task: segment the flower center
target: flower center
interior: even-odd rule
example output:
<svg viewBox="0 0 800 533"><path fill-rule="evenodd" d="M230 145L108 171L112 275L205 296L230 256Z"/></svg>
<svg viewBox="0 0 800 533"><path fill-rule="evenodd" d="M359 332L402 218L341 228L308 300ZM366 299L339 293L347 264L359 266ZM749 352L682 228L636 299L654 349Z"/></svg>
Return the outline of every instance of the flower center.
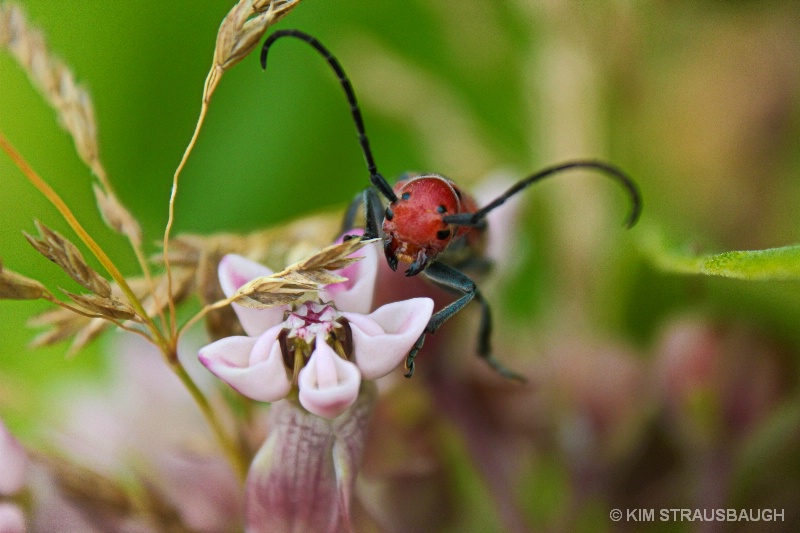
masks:
<svg viewBox="0 0 800 533"><path fill-rule="evenodd" d="M285 327L278 336L285 366L292 371L295 381L301 368L308 362L315 346L316 338L321 337L342 358L349 360L352 354L352 336L349 323L331 303L307 301L286 312L284 320Z"/></svg>
<svg viewBox="0 0 800 533"><path fill-rule="evenodd" d="M327 336L335 328L341 325L334 321L340 316L337 310L330 304L326 304L314 302L305 302L293 311L288 312L285 321L286 327L288 330L288 337L301 339L308 344L312 344L318 335L323 335Z"/></svg>

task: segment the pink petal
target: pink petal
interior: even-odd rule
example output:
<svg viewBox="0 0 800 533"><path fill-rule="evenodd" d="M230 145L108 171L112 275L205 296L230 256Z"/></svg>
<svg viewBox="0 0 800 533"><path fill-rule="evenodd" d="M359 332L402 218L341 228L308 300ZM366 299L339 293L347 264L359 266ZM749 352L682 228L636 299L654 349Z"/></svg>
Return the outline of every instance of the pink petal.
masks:
<svg viewBox="0 0 800 533"><path fill-rule="evenodd" d="M228 254L220 261L218 270L219 280L224 294L229 297L245 284L257 278L272 275L273 271L262 265L235 254ZM248 308L235 303L231 305L236 313L246 333L251 336L258 336L282 321L285 306L263 309Z"/></svg>
<svg viewBox="0 0 800 533"><path fill-rule="evenodd" d="M230 337L221 339L201 349L197 357L211 372L242 394L257 401L272 402L284 398L291 388L291 384L288 378L277 337L283 325L273 327L257 338L247 337Z"/></svg>
<svg viewBox="0 0 800 533"><path fill-rule="evenodd" d="M363 256L361 260L335 273L349 279L345 282L327 286L322 295L323 300L332 299L337 309L360 313L367 313L372 307L373 297L379 261L378 242L366 246L352 255L351 257ZM361 234L363 230L354 230L351 234Z"/></svg>
<svg viewBox="0 0 800 533"><path fill-rule="evenodd" d="M325 418L334 418L338 416L354 403L357 397L361 381L361 375L358 368L352 363L341 358L321 337L317 337L315 349L305 367L301 370L298 378L299 394L299 401L309 412Z"/></svg>
<svg viewBox="0 0 800 533"><path fill-rule="evenodd" d="M355 361L364 379L373 380L385 376L402 362L427 325L433 310L433 301L429 298L416 298L408 300L386 304L367 316L351 313L342 313L350 322L353 338Z"/></svg>
<svg viewBox="0 0 800 533"><path fill-rule="evenodd" d="M0 502L0 533L25 533L26 529L25 520L22 511L16 506L12 504Z"/></svg>
<svg viewBox="0 0 800 533"><path fill-rule="evenodd" d="M28 465L28 459L24 449L20 443L14 438L0 420L0 495L12 495L21 489L25 481Z"/></svg>
<svg viewBox="0 0 800 533"><path fill-rule="evenodd" d="M248 533L316 532L327 533L351 531L349 514L350 498L360 465L370 417L376 394L374 387L367 384L358 396L356 403L341 416L331 420L311 414L290 400L279 401L270 407L268 438L254 459L247 480L245 513Z"/></svg>

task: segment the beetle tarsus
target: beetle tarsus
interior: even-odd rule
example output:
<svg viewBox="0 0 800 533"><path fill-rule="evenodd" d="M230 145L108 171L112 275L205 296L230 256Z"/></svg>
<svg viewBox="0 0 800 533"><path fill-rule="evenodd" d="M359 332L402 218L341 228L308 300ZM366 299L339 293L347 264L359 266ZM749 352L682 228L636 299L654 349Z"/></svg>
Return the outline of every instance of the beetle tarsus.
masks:
<svg viewBox="0 0 800 533"><path fill-rule="evenodd" d="M414 362L413 360L411 361L407 361L405 367L407 371L404 375L404 377L409 378L413 377L415 368L414 366Z"/></svg>
<svg viewBox="0 0 800 533"><path fill-rule="evenodd" d="M422 347L426 336L426 332L423 332L413 346L408 355L406 359L405 364L406 373L404 374L406 378L410 378L413 376L415 368L415 363L414 361L419 351Z"/></svg>
<svg viewBox="0 0 800 533"><path fill-rule="evenodd" d="M523 384L527 383L527 378L513 371L506 367L492 355L481 356L489 365L492 369L504 378L508 380Z"/></svg>

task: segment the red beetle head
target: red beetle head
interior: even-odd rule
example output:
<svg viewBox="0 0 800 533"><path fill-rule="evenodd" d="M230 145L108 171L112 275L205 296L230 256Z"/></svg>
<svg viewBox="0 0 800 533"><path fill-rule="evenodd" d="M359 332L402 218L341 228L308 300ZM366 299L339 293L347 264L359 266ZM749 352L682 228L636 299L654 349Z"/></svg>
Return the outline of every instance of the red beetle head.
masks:
<svg viewBox="0 0 800 533"><path fill-rule="evenodd" d="M441 176L432 174L413 177L399 182L393 187L398 199L388 206L382 228L386 236L384 250L389 264L395 271L399 260L411 264L405 275L413 276L425 269L441 253L446 249L458 229L445 223L442 218L446 215L459 213L461 208L460 194L450 180Z"/></svg>

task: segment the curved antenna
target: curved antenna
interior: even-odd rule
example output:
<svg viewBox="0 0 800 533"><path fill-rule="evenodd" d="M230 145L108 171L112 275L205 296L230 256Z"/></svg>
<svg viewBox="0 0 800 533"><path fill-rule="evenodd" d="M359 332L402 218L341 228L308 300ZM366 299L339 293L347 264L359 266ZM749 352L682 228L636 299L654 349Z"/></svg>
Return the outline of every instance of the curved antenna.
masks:
<svg viewBox="0 0 800 533"><path fill-rule="evenodd" d="M283 37L293 37L305 42L311 46L325 58L335 73L344 92L350 107L351 114L357 130L359 142L365 159L370 177L370 182L391 202L397 201L397 197L385 178L378 172L365 130L362 116L352 86L341 65L331 52L314 37L304 32L294 29L278 30L269 36L263 45L260 57L262 68L266 71L267 53L274 42Z"/></svg>
<svg viewBox="0 0 800 533"><path fill-rule="evenodd" d="M481 223L488 213L501 205L511 197L527 187L546 178L572 169L581 168L598 170L620 183L630 195L632 206L631 211L626 220L626 227L630 228L637 222L642 210L642 197L635 182L620 169L610 164L601 161L589 160L577 160L563 163L546 168L517 183L496 199L474 213L465 213L445 216L444 221L449 224L464 226L475 226Z"/></svg>

